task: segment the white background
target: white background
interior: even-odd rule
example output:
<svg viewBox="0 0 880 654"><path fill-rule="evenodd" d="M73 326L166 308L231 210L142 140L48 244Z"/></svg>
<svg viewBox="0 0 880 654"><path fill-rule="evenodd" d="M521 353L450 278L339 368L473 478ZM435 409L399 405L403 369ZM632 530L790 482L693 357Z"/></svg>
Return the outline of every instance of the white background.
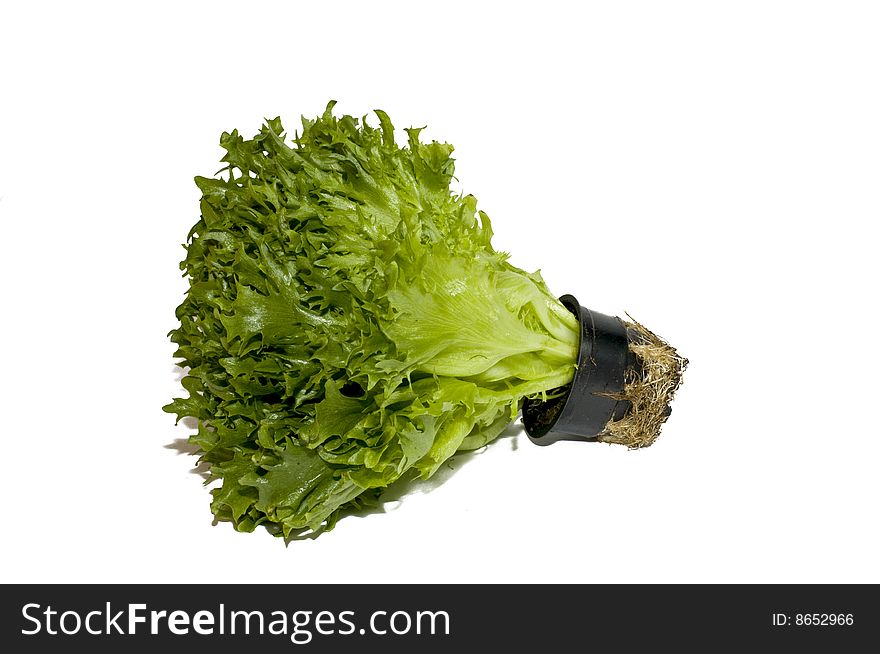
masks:
<svg viewBox="0 0 880 654"><path fill-rule="evenodd" d="M5 3L0 13L0 220L2 224L2 394L2 581L197 582L880 582L878 375L877 227L880 210L880 9L871 2L673 2L563 3L536 3L186 3ZM496 245L526 270L541 268L549 286L607 314L629 313L676 345L692 362L660 441L644 452L577 442L535 448L516 427L487 450L440 473L445 483L412 488L385 513L344 519L332 533L288 546L263 531L239 535L226 523L212 527L208 490L174 442L189 435L159 408L181 391L167 335L186 286L177 267L186 233L198 216L198 192L191 177L219 169L219 134L234 127L251 136L265 117L282 116L292 131L301 114L317 115L331 97L346 114L385 108L398 127L428 125L427 137L454 142L461 188L476 195L494 221Z"/></svg>

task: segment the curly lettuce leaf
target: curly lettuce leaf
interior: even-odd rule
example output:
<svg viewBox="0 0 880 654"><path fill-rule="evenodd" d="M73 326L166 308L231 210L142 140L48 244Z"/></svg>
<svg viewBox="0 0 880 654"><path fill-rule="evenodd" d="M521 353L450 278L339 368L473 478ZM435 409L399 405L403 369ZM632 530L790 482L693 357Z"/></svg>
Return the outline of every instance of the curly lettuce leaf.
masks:
<svg viewBox="0 0 880 654"><path fill-rule="evenodd" d="M420 142L420 129L409 129L407 144L397 145L388 115L377 110L378 128L350 116L334 117L332 102L320 118L302 121L302 132L289 142L279 119L268 120L255 137L246 141L236 130L221 136L225 167L217 178L198 177L201 216L189 234L182 268L191 285L176 314L180 324L170 335L186 373L182 384L189 396L175 399L165 410L198 420L198 432L190 437L221 486L213 490L212 512L244 532L262 524L283 536L331 528L342 512L374 504L381 490L410 471L428 478L455 452L478 448L492 441L516 415L522 399L569 383L573 374L578 342L577 323L536 274L524 273L491 247L491 222L472 196L452 193L452 145Z"/></svg>

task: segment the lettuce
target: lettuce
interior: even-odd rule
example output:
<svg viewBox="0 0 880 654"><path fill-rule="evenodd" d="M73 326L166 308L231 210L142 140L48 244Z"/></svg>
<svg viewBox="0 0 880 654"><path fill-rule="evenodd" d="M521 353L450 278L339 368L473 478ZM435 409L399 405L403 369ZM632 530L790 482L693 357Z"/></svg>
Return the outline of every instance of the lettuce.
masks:
<svg viewBox="0 0 880 654"><path fill-rule="evenodd" d="M383 489L406 474L429 477L454 453L481 447L496 438L516 416L523 398L550 393L572 381L578 346L578 323L538 276L516 268L491 246L491 222L472 196L450 191L454 167L450 144L420 142L420 129L409 129L405 146L395 142L393 125L385 113L377 110L378 127L350 116L334 117L332 101L319 119L302 121L302 133L289 141L279 118L267 121L253 139L245 140L236 130L221 136L225 167L217 178L198 177L201 217L189 233L182 267L190 286L175 315L181 324L169 334L186 374L181 383L188 396L175 399L164 410L197 420L198 430L190 439L221 485L213 490L212 513L244 532L262 524L283 537L331 528L342 512L375 504Z"/></svg>

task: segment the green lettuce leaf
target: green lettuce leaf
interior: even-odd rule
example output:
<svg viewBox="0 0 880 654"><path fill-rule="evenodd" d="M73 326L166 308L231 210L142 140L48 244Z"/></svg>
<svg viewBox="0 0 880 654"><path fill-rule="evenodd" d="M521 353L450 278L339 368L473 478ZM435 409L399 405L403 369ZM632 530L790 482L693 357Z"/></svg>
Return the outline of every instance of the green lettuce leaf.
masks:
<svg viewBox="0 0 880 654"><path fill-rule="evenodd" d="M350 116L334 117L331 102L320 118L302 121L301 133L289 141L279 119L268 120L255 137L246 141L236 130L221 136L225 167L217 178L198 177L201 217L189 233L182 269L191 285L176 314L180 324L170 335L186 373L182 385L188 393L165 407L167 411L198 420L198 432L190 437L221 486L213 490L212 512L245 532L261 524L284 537L331 528L342 512L376 504L380 491L410 471L428 478L455 452L479 448L495 439L515 416L524 397L545 393L571 382L578 347L578 324L536 274L525 274L492 248L490 220L472 197L450 191L454 167L450 144L420 142L420 129L409 129L406 145L397 144L389 116L377 110L378 128Z"/></svg>

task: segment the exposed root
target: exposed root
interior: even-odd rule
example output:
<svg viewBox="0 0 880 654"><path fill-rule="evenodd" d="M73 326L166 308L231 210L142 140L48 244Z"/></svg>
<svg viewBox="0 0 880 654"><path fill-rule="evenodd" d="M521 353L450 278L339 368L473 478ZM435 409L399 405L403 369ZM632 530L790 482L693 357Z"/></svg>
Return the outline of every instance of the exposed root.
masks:
<svg viewBox="0 0 880 654"><path fill-rule="evenodd" d="M629 332L630 350L637 356L638 366L626 371L624 391L612 397L630 402L631 407L624 417L616 421L609 422L597 437L599 441L624 445L631 449L637 449L651 445L658 438L662 425L671 413L670 403L682 380L682 375L689 361L677 353L671 346L645 327L630 317L631 322L624 321Z"/></svg>

